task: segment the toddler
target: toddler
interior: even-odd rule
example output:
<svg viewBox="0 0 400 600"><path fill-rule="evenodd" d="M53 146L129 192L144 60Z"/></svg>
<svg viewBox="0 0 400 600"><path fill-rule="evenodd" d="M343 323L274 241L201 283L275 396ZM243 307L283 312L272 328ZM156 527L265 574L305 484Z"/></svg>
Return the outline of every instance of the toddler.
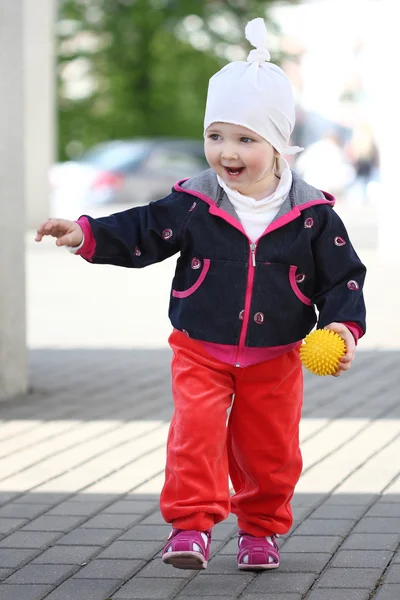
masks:
<svg viewBox="0 0 400 600"><path fill-rule="evenodd" d="M283 156L298 152L302 149L288 145L295 121L295 104L290 84L282 69L269 62L264 21L256 18L246 26L246 36L255 48L244 62L231 62L210 79L204 122L205 153L210 169L189 180L178 181L168 197L100 219L83 216L76 222L50 218L38 228L36 241L49 234L89 262L141 268L179 253L171 291L169 314L173 329L169 341L172 351L172 385L174 412L168 437L165 479L160 501L162 516L173 528L164 548L162 561L178 568L205 569L209 559L213 526L233 512L238 520L238 569L276 569L279 565L278 535L288 533L292 524L291 500L302 469L298 430L303 398L303 381L299 350L302 340L314 327L332 329L344 339L347 350L335 375L339 376L351 367L357 340L365 331L365 310L362 289L366 270L352 247L344 225L333 209L334 197L310 186L292 172ZM229 476L235 493L230 493Z"/></svg>

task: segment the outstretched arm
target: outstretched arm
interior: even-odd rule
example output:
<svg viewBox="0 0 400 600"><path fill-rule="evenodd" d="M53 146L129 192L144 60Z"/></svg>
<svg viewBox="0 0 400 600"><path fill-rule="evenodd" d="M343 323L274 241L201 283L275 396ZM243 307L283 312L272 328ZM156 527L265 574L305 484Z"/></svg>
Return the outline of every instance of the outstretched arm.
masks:
<svg viewBox="0 0 400 600"><path fill-rule="evenodd" d="M167 197L147 205L133 208L101 218L94 218L84 215L76 222L59 219L50 219L40 226L35 240L40 241L44 235L51 235L57 238L56 245L75 247L79 256L92 263L113 265L132 268L140 268L166 259L179 251L181 246L181 237L190 214L190 208L193 203L190 195L174 192Z"/></svg>

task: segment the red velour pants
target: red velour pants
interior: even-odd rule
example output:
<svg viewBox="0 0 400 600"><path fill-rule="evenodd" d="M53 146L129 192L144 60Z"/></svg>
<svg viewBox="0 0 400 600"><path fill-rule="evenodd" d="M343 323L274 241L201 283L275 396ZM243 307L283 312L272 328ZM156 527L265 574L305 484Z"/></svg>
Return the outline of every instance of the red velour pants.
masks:
<svg viewBox="0 0 400 600"><path fill-rule="evenodd" d="M213 358L195 341L178 331L173 331L169 341L174 354L172 362L172 387L175 409L170 428L167 446L166 477L160 500L162 516L176 528L206 530L226 518L231 511L237 515L239 528L255 536L262 536L287 533L292 525L291 499L302 468L298 431L302 405L303 387L302 371L298 349L271 360L244 368L232 366ZM228 474L231 480L235 494L230 498ZM234 400L227 424L227 413L234 395Z"/></svg>

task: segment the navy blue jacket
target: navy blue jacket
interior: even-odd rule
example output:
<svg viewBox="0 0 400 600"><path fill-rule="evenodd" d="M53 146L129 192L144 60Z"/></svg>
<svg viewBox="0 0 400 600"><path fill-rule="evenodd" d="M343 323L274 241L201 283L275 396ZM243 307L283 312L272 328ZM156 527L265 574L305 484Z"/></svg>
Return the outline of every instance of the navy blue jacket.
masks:
<svg viewBox="0 0 400 600"><path fill-rule="evenodd" d="M315 306L318 310L318 327L322 328L331 322L354 322L365 332L365 308L362 291L366 270L353 248L343 223L333 209L334 198L310 186L294 174L292 188L281 209L261 237L253 244L246 235L233 207L210 169L198 176L175 185L171 194L160 200L103 218L80 217L85 233L85 244L80 254L90 262L140 268L163 260L179 252L171 293L169 314L172 325L195 339L213 343L256 348L286 345L303 339L313 328L317 320Z"/></svg>

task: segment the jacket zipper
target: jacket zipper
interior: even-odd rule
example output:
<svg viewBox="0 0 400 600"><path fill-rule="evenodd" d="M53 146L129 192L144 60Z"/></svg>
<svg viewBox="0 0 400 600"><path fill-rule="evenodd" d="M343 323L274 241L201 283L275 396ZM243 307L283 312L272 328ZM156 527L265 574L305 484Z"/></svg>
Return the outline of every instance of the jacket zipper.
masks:
<svg viewBox="0 0 400 600"><path fill-rule="evenodd" d="M248 327L250 314L250 310L252 295L252 290L254 281L256 262L255 257L256 253L257 243L250 243L249 248L249 264L248 273L245 296L245 303L243 317L243 321L235 363L236 367L241 367L240 359L244 350Z"/></svg>

